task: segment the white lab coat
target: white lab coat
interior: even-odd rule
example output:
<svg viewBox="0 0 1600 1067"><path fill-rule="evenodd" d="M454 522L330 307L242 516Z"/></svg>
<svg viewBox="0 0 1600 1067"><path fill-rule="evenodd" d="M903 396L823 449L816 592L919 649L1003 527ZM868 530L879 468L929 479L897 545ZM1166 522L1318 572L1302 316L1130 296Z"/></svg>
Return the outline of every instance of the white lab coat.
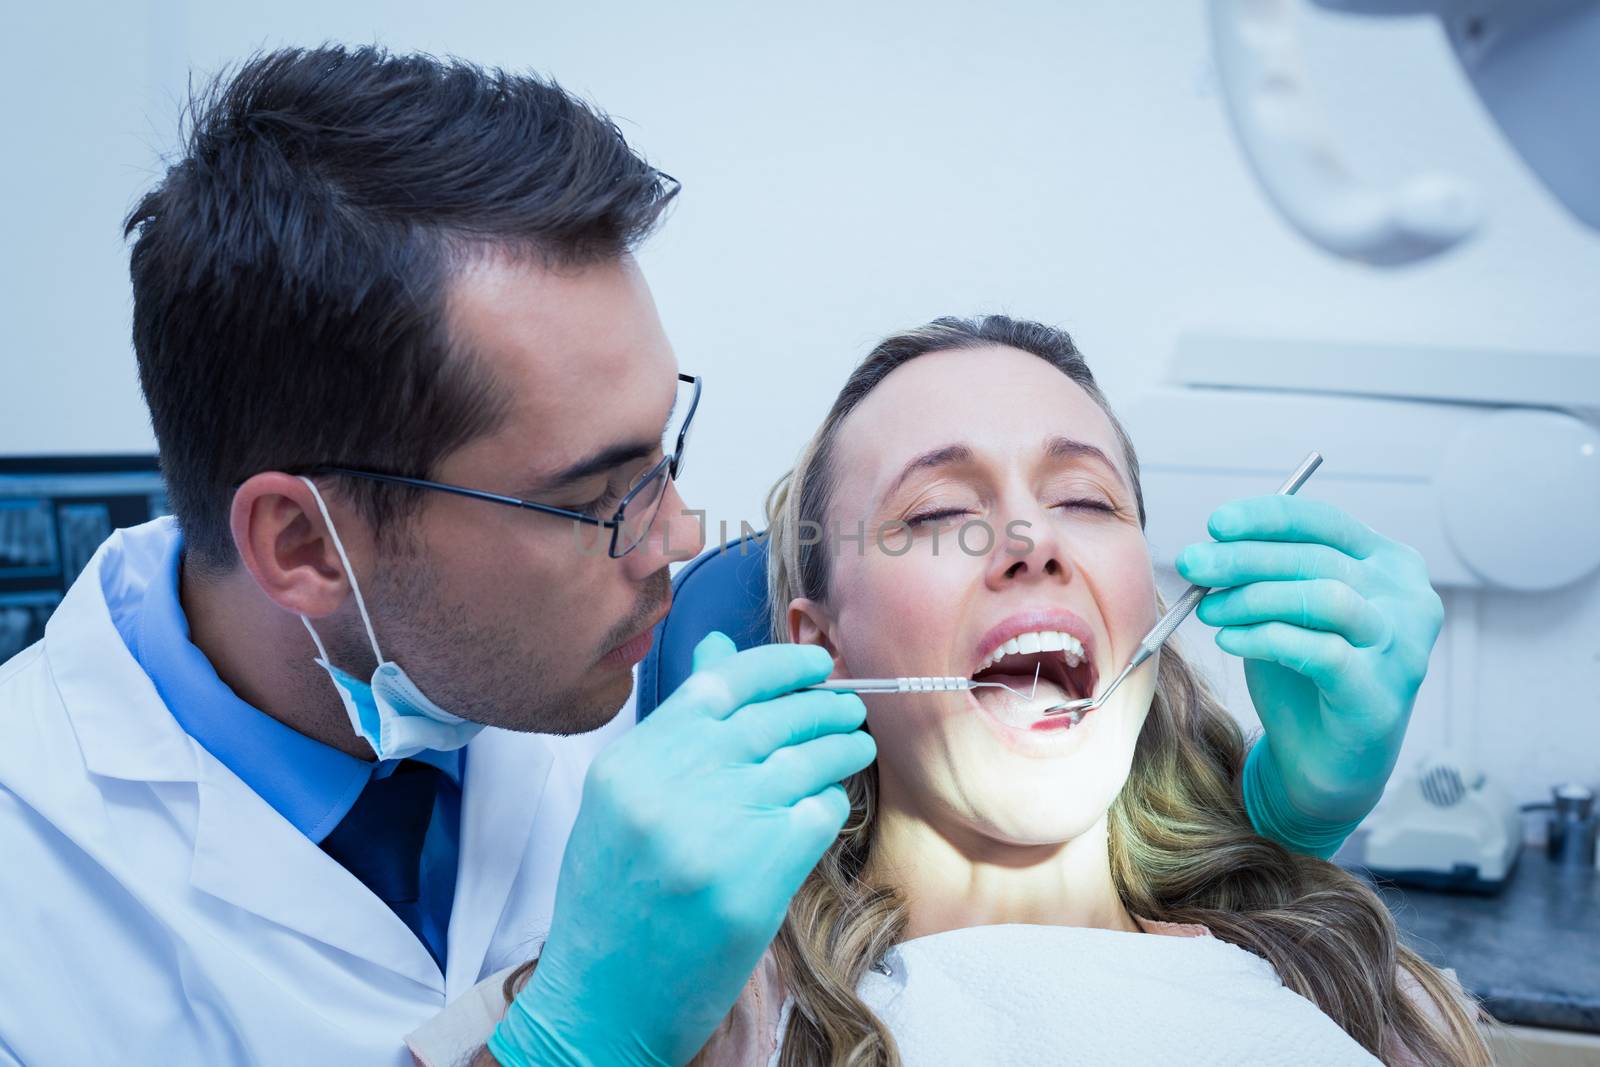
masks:
<svg viewBox="0 0 1600 1067"><path fill-rule="evenodd" d="M559 860L576 811L583 776L594 753L633 720L631 701L608 727L574 739L485 730L469 745L462 803L459 874L448 934L446 974L398 916L180 729L115 630L107 603L141 595L176 532L169 519L114 534L68 593L38 643L0 667L0 1065L154 1064L409 1065L402 1038L488 973L528 957L549 924Z"/></svg>

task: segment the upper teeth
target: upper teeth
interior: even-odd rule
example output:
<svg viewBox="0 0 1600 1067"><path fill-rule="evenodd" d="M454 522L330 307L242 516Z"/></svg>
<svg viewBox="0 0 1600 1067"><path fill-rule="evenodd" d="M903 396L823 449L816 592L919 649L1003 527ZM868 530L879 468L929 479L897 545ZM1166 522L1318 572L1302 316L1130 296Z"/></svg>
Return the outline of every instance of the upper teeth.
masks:
<svg viewBox="0 0 1600 1067"><path fill-rule="evenodd" d="M1077 638L1070 634L1057 631L1036 631L1018 635L997 647L979 667L980 672L1008 655L1061 651L1069 667L1077 667L1084 660L1084 650Z"/></svg>

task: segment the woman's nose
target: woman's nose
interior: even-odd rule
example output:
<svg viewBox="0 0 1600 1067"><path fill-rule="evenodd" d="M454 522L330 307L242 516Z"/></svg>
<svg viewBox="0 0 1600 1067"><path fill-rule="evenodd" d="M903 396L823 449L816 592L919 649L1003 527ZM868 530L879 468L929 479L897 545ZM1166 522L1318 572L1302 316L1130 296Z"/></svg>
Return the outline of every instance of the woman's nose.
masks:
<svg viewBox="0 0 1600 1067"><path fill-rule="evenodd" d="M1072 575L1074 569L1058 531L1047 512L1035 505L1013 513L1014 517L1007 522L1004 533L990 559L987 576L990 586L999 587L1018 582L1051 581L1064 581Z"/></svg>

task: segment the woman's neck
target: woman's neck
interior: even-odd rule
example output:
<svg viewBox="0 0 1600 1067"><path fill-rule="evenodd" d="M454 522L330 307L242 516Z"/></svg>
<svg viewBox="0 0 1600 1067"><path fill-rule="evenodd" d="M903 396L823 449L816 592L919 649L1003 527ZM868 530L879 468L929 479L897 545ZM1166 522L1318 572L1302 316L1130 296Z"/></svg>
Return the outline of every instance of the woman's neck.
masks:
<svg viewBox="0 0 1600 1067"><path fill-rule="evenodd" d="M873 843L865 875L870 881L900 889L908 905L908 921L903 940L956 929L1006 923L1090 927L1138 932L1139 928L1122 903L1110 871L1106 816L1069 842L1040 846L1024 846L998 841L970 830L949 834L918 813L906 810L881 795Z"/></svg>

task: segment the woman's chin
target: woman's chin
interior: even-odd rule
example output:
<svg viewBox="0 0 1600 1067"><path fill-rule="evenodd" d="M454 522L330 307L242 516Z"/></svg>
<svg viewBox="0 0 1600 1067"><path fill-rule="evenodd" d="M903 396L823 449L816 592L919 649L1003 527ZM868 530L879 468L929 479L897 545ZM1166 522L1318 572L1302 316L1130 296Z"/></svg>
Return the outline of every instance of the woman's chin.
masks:
<svg viewBox="0 0 1600 1067"><path fill-rule="evenodd" d="M1116 694L1104 705L1082 716L1077 723L1022 714L1009 694L998 694L1011 704L968 693L966 714L971 724L959 739L951 738L950 750L961 766L952 767L971 812L990 828L996 838L1020 845L1058 844L1076 837L1104 816L1125 782L1130 769L1138 729L1131 724L1136 694Z"/></svg>
<svg viewBox="0 0 1600 1067"><path fill-rule="evenodd" d="M1062 796L1059 792L1053 796L1041 796L1031 799L1019 795L1001 804L986 807L974 820L984 837L1001 846L1012 849L1052 849L1076 840L1103 822L1109 806L1103 798L1096 796Z"/></svg>

